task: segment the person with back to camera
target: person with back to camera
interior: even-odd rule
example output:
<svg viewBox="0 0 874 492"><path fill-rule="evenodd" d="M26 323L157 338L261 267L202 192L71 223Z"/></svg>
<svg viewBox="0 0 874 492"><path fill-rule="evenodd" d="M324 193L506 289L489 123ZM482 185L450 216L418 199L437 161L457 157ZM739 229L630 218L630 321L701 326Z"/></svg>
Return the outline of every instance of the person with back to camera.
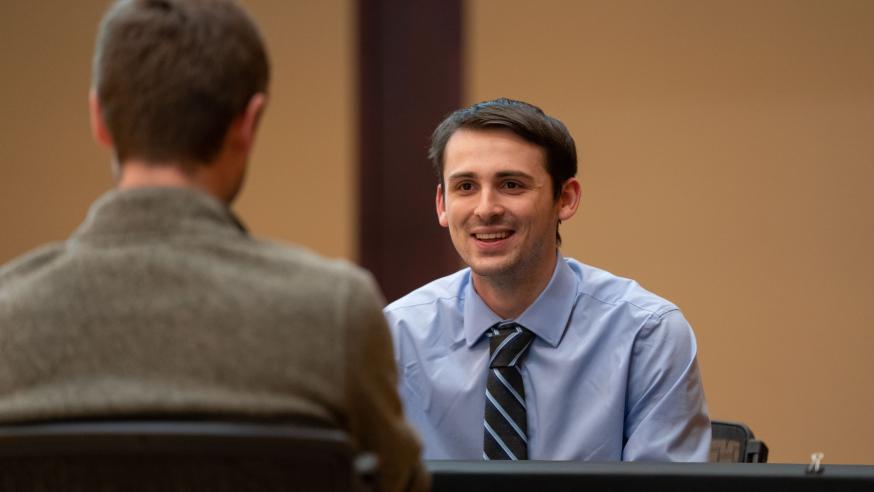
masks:
<svg viewBox="0 0 874 492"><path fill-rule="evenodd" d="M94 61L90 110L92 131L97 141L112 149L117 186L94 202L84 223L65 241L44 246L1 267L0 276L0 423L148 415L312 421L344 430L359 450L374 453L380 461L375 481L379 490L425 490L429 479L421 464L419 442L402 417L389 331L381 311L382 300L370 275L341 261L329 261L303 249L254 239L228 208L240 190L266 99L270 65L255 22L232 0L127 0L112 5L100 25Z"/></svg>
<svg viewBox="0 0 874 492"><path fill-rule="evenodd" d="M710 429L692 329L676 306L628 280L561 255L559 224L575 215L581 195L574 140L561 122L526 102L498 98L452 112L434 131L429 154L438 176L435 201L439 225L448 228L454 247L469 267L410 292L384 309L392 331L401 379L399 388L407 417L423 437L425 459L707 461L710 441Z"/></svg>

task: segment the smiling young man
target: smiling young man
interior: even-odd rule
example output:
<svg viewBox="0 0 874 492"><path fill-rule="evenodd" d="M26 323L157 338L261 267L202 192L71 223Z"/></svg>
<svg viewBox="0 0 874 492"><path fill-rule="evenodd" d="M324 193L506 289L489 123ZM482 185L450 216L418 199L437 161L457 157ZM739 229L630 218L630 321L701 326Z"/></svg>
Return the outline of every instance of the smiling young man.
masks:
<svg viewBox="0 0 874 492"><path fill-rule="evenodd" d="M424 438L426 459L493 459L707 461L711 433L692 329L675 305L647 291L634 282L560 255L559 223L574 216L581 196L574 141L563 124L529 103L500 98L458 110L445 119L434 132L429 153L437 173L436 207L439 224L448 228L454 246L468 267L416 290L384 308L394 337L405 414Z"/></svg>

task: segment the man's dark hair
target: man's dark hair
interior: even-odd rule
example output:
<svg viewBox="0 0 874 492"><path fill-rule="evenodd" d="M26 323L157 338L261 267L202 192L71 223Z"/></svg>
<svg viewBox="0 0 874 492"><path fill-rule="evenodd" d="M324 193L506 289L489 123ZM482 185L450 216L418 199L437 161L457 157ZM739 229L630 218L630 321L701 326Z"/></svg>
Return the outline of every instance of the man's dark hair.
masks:
<svg viewBox="0 0 874 492"><path fill-rule="evenodd" d="M546 114L538 107L525 102L504 98L482 102L455 111L440 123L433 133L428 154L441 185L443 185L444 153L448 140L459 129L507 129L529 142L537 145L545 150L547 172L551 175L553 198L558 199L562 186L566 180L577 174L577 158L575 142L562 122Z"/></svg>
<svg viewBox="0 0 874 492"><path fill-rule="evenodd" d="M205 163L212 161L218 153L231 122L244 111L254 94L266 91L270 71L266 51L257 27L244 10L231 0L121 0L111 7L101 22L93 63L93 83L101 108L101 115L112 138L118 161L136 157L150 162L175 161Z"/></svg>

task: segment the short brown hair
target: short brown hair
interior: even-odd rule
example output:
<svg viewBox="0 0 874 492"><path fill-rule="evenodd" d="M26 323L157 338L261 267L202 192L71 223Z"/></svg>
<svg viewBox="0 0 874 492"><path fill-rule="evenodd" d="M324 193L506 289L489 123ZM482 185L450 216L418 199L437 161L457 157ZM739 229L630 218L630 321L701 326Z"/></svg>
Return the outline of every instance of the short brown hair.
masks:
<svg viewBox="0 0 874 492"><path fill-rule="evenodd" d="M263 42L256 26L244 10L231 0L120 0L108 10L100 24L93 63L93 85L101 106L101 115L111 136L118 159L138 158L153 162L172 160L205 163L214 160L232 120L244 111L253 95L266 91L269 78L269 63Z"/></svg>
<svg viewBox="0 0 874 492"><path fill-rule="evenodd" d="M557 119L545 114L540 108L526 102L504 98L482 102L455 111L443 120L433 132L428 155L431 160L439 181L443 185L444 153L448 140L459 129L492 129L501 128L510 130L525 140L541 147L546 151L547 170L551 177L553 197L558 200L564 182L577 174L577 157L575 143L564 124Z"/></svg>

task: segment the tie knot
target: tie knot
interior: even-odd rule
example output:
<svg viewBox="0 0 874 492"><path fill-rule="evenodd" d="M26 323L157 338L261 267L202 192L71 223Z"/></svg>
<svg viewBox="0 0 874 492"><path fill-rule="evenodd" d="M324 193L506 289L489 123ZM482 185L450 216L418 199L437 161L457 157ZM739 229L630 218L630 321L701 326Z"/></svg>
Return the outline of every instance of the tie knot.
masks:
<svg viewBox="0 0 874 492"><path fill-rule="evenodd" d="M534 334L519 324L511 322L512 323L500 323L491 328L488 333L490 344L490 368L501 367L509 367L518 365L522 359L534 338Z"/></svg>

